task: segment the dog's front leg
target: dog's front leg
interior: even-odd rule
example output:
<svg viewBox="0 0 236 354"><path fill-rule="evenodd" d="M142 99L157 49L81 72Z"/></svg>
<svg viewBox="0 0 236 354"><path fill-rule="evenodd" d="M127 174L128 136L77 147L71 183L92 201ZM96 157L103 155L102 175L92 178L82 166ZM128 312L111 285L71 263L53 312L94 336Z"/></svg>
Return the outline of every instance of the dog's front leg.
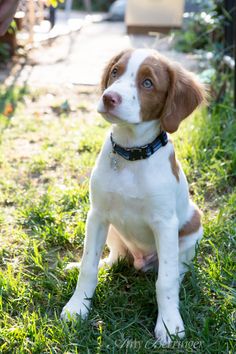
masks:
<svg viewBox="0 0 236 354"><path fill-rule="evenodd" d="M68 319L72 316L78 314L83 318L87 316L89 309L92 297L97 284L98 263L106 240L109 224L107 221L101 219L101 216L96 211L90 210L88 214L86 225L86 233L84 249L83 255L81 263L80 272L75 292L69 301L64 307L62 311L61 318Z"/></svg>
<svg viewBox="0 0 236 354"><path fill-rule="evenodd" d="M157 299L158 307L158 316L155 331L155 336L162 345L168 345L171 341L169 334L176 334L180 337L184 337L184 326L179 310L179 277L178 260L179 256L178 243L178 225L177 218L174 217L166 222L159 222L153 227L158 255L159 262L158 277L156 284Z"/></svg>

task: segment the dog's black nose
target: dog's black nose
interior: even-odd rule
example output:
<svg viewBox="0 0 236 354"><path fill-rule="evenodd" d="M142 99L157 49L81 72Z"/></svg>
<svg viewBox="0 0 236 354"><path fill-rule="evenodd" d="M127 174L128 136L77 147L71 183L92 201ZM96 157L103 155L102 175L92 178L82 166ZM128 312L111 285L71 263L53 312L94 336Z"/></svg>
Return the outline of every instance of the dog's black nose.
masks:
<svg viewBox="0 0 236 354"><path fill-rule="evenodd" d="M111 91L109 92L104 94L103 97L103 101L105 108L109 110L109 109L113 109L117 106L122 102L122 98L118 93Z"/></svg>

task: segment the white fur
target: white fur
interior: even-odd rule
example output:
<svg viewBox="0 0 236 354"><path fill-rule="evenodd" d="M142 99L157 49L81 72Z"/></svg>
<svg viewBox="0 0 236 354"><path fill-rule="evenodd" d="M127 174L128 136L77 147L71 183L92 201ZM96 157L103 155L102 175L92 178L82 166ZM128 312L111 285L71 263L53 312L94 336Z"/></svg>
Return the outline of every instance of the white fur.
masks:
<svg viewBox="0 0 236 354"><path fill-rule="evenodd" d="M133 258L136 269L144 268L158 254L159 269L156 285L158 309L158 316L155 331L156 338L163 344L168 344L171 340L166 329L172 334L178 333L179 337L184 337L184 326L179 310L179 286L180 280L187 269L187 264L193 259L196 242L202 237L202 229L192 235L185 236L179 239L178 232L183 225L191 218L195 205L189 200L188 187L186 179L181 168L178 182L172 172L169 157L173 151L173 146L170 142L147 159L129 162L117 156L119 166L116 171L112 166L110 156L112 152L111 142L108 135L93 170L90 185L91 208L88 215L84 250L77 287L72 297L63 309L62 317L67 318L71 315L77 314L86 317L97 282L98 265L106 238L110 253L109 257L100 263L100 267L106 263L111 266L120 257L124 257L128 254ZM138 100L136 87L130 87L129 83L134 82L137 71L143 60L151 53L147 50L134 51L129 61L127 70L122 77L105 91L111 90L123 95L121 106L117 115L122 121L112 126L114 139L117 143L127 147L138 146L151 142L160 132L160 124L158 120L144 123L140 121L140 108ZM136 104L130 106L130 95L136 95ZM102 112L102 99L99 104ZM125 94L122 93L125 88Z"/></svg>
<svg viewBox="0 0 236 354"><path fill-rule="evenodd" d="M124 74L110 86L104 91L104 94L114 91L122 96L122 104L115 108L112 112L112 117L107 113L106 119L112 122L117 122L117 118L124 122L133 123L138 123L141 121L140 112L140 108L138 96L138 92L136 84L136 74L141 64L153 51L149 49L137 49L133 54L130 59L126 70ZM104 114L106 111L103 103L102 96L99 101L98 108L98 112Z"/></svg>

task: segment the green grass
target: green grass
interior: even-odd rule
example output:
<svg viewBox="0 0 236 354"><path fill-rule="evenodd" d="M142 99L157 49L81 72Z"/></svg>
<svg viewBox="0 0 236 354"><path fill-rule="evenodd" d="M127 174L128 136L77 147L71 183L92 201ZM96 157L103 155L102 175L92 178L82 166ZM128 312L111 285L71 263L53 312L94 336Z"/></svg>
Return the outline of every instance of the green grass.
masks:
<svg viewBox="0 0 236 354"><path fill-rule="evenodd" d="M3 131L10 123L11 118L14 116L14 113L17 106L22 101L24 97L28 92L28 90L26 86L19 87L15 87L14 85L7 89L4 87L0 87L0 143L1 141L1 136Z"/></svg>
<svg viewBox="0 0 236 354"><path fill-rule="evenodd" d="M90 95L81 98L77 113L68 113L63 109L64 99L53 106L48 116L37 111L41 94L27 93L27 105L14 106L14 119L10 118L1 135L0 182L0 225L1 229L0 252L0 353L155 353L160 352L187 353L235 353L235 245L235 210L236 204L235 179L236 164L235 145L236 126L232 109L223 104L214 107L209 115L204 110L184 122L174 138L177 154L189 179L191 195L204 212L204 237L194 262L185 278L181 290L181 310L186 328L186 338L182 341L175 341L172 347L161 349L155 341L153 334L157 312L155 296L155 274L138 272L121 262L109 270L100 270L99 281L88 320L65 324L59 320L60 311L72 294L76 284L78 271L72 270L66 273L63 269L67 263L79 259L82 253L86 215L89 207L88 190L89 175L107 130L107 126L86 104L90 99ZM60 106L60 111L54 109Z"/></svg>

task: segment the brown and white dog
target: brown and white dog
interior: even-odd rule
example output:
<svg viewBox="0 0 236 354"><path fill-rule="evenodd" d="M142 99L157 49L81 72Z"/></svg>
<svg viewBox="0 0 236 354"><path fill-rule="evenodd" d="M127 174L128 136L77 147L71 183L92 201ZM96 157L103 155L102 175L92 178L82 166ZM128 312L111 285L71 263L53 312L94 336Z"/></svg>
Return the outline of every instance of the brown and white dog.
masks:
<svg viewBox="0 0 236 354"><path fill-rule="evenodd" d="M169 344L171 340L169 334L177 334L184 337L184 326L179 310L179 286L188 265L194 256L196 244L202 237L203 231L200 220L200 212L196 205L190 200L186 178L179 163L175 158L174 146L169 139L156 149L149 150L149 146L164 131L172 133L177 130L181 121L190 115L205 99L205 90L193 74L185 70L179 65L169 61L154 50L146 49L125 50L112 59L106 67L102 80L103 93L99 102L98 109L105 119L112 123L112 136L107 137L93 170L90 186L91 207L87 219L85 244L76 291L62 310L62 318L66 319L78 313L84 319L88 313L90 304L97 282L98 267L106 264L111 265L120 258L131 257L135 268L145 270L158 264L158 277L156 283L156 292L158 308L158 315L154 334L161 344ZM131 161L115 150L117 146L127 152L136 150ZM105 242L108 246L110 251L109 257L99 262ZM142 156L148 146L149 155ZM142 150L141 156L138 152Z"/></svg>

